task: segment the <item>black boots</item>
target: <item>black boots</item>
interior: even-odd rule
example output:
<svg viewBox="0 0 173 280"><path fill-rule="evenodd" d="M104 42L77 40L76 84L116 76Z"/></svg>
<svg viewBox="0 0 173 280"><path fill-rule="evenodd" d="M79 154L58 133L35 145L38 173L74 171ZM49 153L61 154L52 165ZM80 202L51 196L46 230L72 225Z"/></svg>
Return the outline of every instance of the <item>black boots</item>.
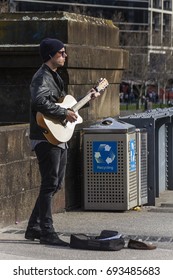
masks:
<svg viewBox="0 0 173 280"><path fill-rule="evenodd" d="M48 233L41 236L40 240L40 244L44 244L58 246L69 246L69 243L68 243L64 241L59 238L57 233L55 232L48 232Z"/></svg>
<svg viewBox="0 0 173 280"><path fill-rule="evenodd" d="M57 233L55 232L48 232L42 233L40 228L38 227L27 227L27 229L25 233L25 239L28 239L34 241L36 239L40 240L40 244L44 244L58 246L69 246L69 243L68 243L64 241L59 238Z"/></svg>
<svg viewBox="0 0 173 280"><path fill-rule="evenodd" d="M25 239L33 240L38 239L40 239L41 235L41 231L40 227L27 227L25 234Z"/></svg>

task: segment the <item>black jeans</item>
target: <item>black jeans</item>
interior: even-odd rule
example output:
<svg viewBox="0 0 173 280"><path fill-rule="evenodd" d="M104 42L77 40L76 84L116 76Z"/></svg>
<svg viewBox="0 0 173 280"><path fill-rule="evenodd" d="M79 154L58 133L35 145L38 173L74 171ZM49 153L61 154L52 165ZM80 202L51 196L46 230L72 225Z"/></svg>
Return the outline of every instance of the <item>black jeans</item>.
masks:
<svg viewBox="0 0 173 280"><path fill-rule="evenodd" d="M53 225L52 214L52 199L54 194L62 187L64 181L67 159L67 149L63 149L59 147L53 145L47 142L42 142L37 144L35 148L35 152L38 160L39 168L41 176L41 185L39 195L37 199L33 210L29 220L28 227L32 227L40 225L41 229L43 233L50 232L54 231Z"/></svg>

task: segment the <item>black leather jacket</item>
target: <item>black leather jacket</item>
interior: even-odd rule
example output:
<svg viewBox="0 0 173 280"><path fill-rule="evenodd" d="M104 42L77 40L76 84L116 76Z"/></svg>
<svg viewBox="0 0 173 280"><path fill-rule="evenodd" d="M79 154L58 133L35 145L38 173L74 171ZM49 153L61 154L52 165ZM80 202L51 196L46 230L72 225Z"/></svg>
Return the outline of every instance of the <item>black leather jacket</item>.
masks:
<svg viewBox="0 0 173 280"><path fill-rule="evenodd" d="M67 109L63 108L54 104L57 102L58 103L59 98L65 96L66 94L64 90L64 84L60 76L56 73L51 70L47 65L43 64L35 74L32 79L30 87L31 96L30 129L30 139L39 140L46 139L36 121L36 112L40 112L46 116L53 118L58 118L62 120L66 118L67 113Z"/></svg>

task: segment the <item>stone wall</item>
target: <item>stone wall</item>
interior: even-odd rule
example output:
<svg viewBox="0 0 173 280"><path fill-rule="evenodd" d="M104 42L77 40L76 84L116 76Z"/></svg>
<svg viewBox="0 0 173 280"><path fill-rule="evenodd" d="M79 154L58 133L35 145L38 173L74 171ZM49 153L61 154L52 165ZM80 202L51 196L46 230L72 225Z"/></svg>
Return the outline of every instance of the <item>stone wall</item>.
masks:
<svg viewBox="0 0 173 280"><path fill-rule="evenodd" d="M87 91L93 86L100 77L106 77L110 84L107 90L96 100L91 103L90 107L79 111L84 120L82 125L77 126L73 137L69 142L69 148L66 182L65 187L55 198L54 211L59 211L63 209L69 209L81 206L82 171L81 158L81 139L80 132L82 128L87 126L99 119L110 116L114 117L119 114L119 84L121 80L123 70L128 67L128 53L119 48L119 29L115 27L111 21L73 14L57 12L55 13L22 13L0 14L0 102L1 106L0 115L0 122L2 125L11 124L16 124L12 126L1 126L0 131L0 178L0 225L8 224L19 220L28 218L33 206L39 187L40 179L36 159L34 154L30 152L28 135L29 109L30 96L29 93L29 86L32 76L41 64L38 48L40 41L46 37L55 37L65 42L68 58L65 66L60 72L65 84L67 93L72 95L76 98L86 95Z"/></svg>
<svg viewBox="0 0 173 280"><path fill-rule="evenodd" d="M24 125L0 126L0 162L0 227L10 224L19 222L26 219L29 215L35 202L36 196L37 198L40 182L40 177L37 164L37 160L34 153L30 149L30 144L28 135L29 129L29 125ZM57 196L55 196L54 206L54 212L63 210L65 207L65 201L64 190L61 190Z"/></svg>

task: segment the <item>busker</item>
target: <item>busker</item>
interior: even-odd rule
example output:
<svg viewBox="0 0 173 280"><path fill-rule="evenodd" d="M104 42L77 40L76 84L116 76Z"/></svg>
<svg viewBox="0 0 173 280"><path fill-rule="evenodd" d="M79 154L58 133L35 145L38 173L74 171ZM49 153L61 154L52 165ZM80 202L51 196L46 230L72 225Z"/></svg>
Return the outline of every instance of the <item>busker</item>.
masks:
<svg viewBox="0 0 173 280"><path fill-rule="evenodd" d="M37 156L41 178L41 182L40 191L31 215L29 219L27 228L25 234L25 238L30 240L39 239L41 244L46 244L64 246L69 245L69 244L60 239L53 226L51 203L52 205L52 199L55 193L62 188L64 180L67 160L67 150L68 146L66 142L55 145L49 142L45 137L40 127L37 123L36 118L37 113L39 112L48 117L62 121L67 121L71 123L75 122L78 116L73 110L67 109L55 104L62 98L66 96L64 89L64 83L57 71L62 67L63 67L67 56L63 42L57 39L51 38L46 38L41 41L40 46L40 53L43 63L33 77L30 85L31 99L30 133L31 145ZM93 89L91 99L95 99L99 94Z"/></svg>

